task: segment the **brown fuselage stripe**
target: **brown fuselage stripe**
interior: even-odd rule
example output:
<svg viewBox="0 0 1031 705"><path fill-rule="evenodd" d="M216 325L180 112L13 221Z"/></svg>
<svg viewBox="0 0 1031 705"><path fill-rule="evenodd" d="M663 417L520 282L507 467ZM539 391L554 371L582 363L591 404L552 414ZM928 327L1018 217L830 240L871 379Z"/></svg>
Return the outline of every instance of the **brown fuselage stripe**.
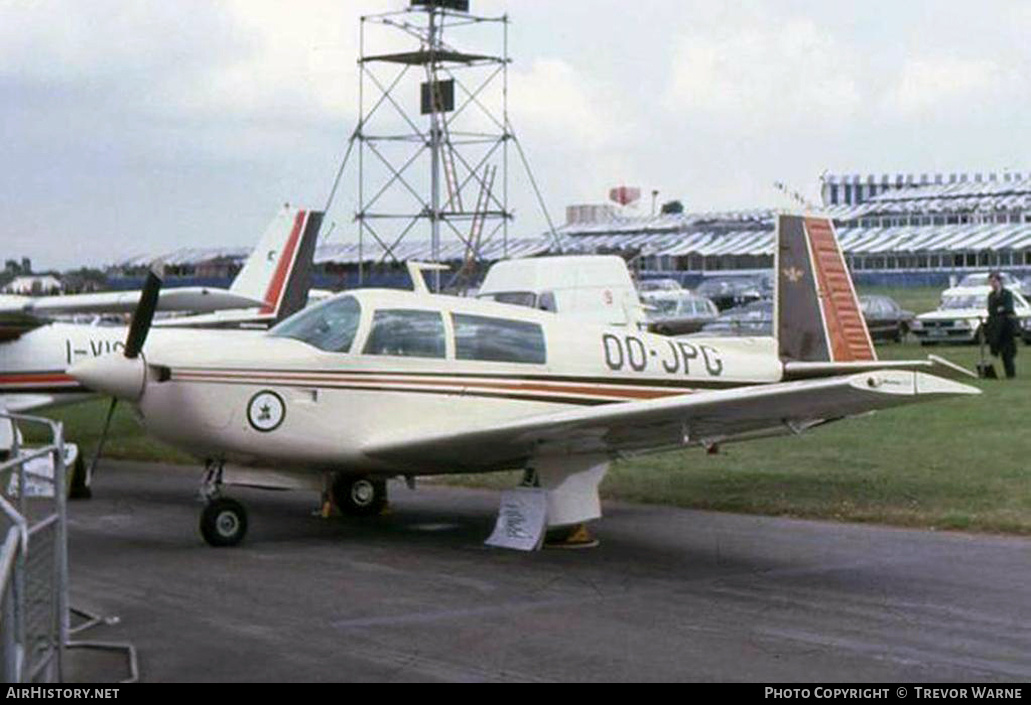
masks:
<svg viewBox="0 0 1031 705"><path fill-rule="evenodd" d="M292 375L270 375L246 373L215 373L173 372L172 380L209 382L238 381L246 383L310 383L335 385L350 382L353 389L355 384L365 388L376 384L380 389L406 387L444 387L455 388L458 393L470 388L487 391L504 392L552 393L578 396L601 397L621 399L652 399L691 393L690 389L670 390L628 389L624 388L606 389L597 385L544 384L519 382L501 383L466 381L451 381L439 379L423 380L419 379L403 380L369 376L356 379L343 374L332 376Z"/></svg>
<svg viewBox="0 0 1031 705"><path fill-rule="evenodd" d="M502 380L545 382L562 382L578 384L596 384L619 387L623 386L665 388L689 392L701 389L730 388L762 383L762 380L742 381L738 380L704 379L672 379L601 377L561 375L482 372L431 372L356 370L311 370L249 369L243 372L238 368L176 367L175 373L207 373L285 376L292 375L342 375L366 377L413 377Z"/></svg>
<svg viewBox="0 0 1031 705"><path fill-rule="evenodd" d="M387 392L500 398L563 404L588 405L599 405L611 403L619 403L622 399L604 398L597 396L591 398L583 397L570 397L554 395L531 394L517 391L502 391L505 389L471 391L461 387L445 388L424 388L408 386L379 386L368 384L351 384L329 381L324 381L321 386L332 389L364 391L383 391ZM197 383L205 383L243 385L268 384L283 387L310 387L312 383L293 380L266 381L250 379L184 379L178 374L174 374L170 381L185 381Z"/></svg>

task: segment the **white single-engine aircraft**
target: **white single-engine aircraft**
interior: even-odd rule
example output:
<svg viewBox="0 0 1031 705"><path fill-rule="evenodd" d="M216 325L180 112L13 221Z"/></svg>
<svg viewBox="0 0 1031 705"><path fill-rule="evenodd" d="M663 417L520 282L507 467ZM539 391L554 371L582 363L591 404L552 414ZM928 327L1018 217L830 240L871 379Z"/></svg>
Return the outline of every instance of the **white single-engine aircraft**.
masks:
<svg viewBox="0 0 1031 705"><path fill-rule="evenodd" d="M373 513L384 505L386 477L530 469L547 495L547 526L570 526L601 517L597 488L610 461L623 455L792 433L872 410L955 395L978 394L977 389L928 372L969 373L940 359L878 362L829 219L785 215L778 219L776 329L775 338L676 339L576 321L553 313L480 300L434 295L417 283L415 291L359 290L338 296L287 319L267 333L198 331L171 339L154 336L143 348L160 280L151 279L130 331L124 354L78 361L69 374L92 389L132 402L150 433L207 461L201 531L211 545L232 545L242 540L248 524L242 504L222 495L227 462L311 478L311 487L324 487L344 513Z"/></svg>
<svg viewBox="0 0 1031 705"><path fill-rule="evenodd" d="M126 326L91 325L53 321L47 317L61 314L130 312L139 304L140 291L40 297L0 297L0 408L19 413L50 406L81 401L94 395L65 372L76 361L122 350L126 336ZM309 284L310 264L323 214L285 205L274 218L228 290L199 287L185 287L162 291L156 305L156 310L208 312L203 314L170 318L154 323L159 327L223 327L233 325L270 325L305 307ZM179 332L158 334L174 336Z"/></svg>

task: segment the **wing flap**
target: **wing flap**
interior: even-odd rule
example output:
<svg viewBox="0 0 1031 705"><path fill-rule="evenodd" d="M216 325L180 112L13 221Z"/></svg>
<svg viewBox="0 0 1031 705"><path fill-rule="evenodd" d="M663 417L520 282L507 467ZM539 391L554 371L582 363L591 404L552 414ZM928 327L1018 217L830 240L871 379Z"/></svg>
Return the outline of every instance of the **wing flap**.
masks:
<svg viewBox="0 0 1031 705"><path fill-rule="evenodd" d="M699 393L655 400L623 403L556 413L458 432L431 433L418 437L407 436L370 442L364 450L370 458L412 468L414 472L477 472L516 467L535 455L633 452L736 439L777 431L800 430L822 422L895 406L956 395L980 394L974 387L924 373L904 370L884 370L850 375Z"/></svg>

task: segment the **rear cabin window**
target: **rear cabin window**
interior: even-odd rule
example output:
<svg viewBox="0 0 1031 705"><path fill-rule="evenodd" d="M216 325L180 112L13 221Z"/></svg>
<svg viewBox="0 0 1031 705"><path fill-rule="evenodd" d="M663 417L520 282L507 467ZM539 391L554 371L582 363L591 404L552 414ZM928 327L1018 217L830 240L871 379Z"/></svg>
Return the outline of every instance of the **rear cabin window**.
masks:
<svg viewBox="0 0 1031 705"><path fill-rule="evenodd" d="M289 317L270 331L270 336L296 339L328 352L349 352L360 320L361 312L360 305L353 296L344 297L331 299Z"/></svg>
<svg viewBox="0 0 1031 705"><path fill-rule="evenodd" d="M364 354L430 358L445 358L445 334L442 316L439 312L398 309L382 309L375 311L372 322L372 328L364 348Z"/></svg>
<svg viewBox="0 0 1031 705"><path fill-rule="evenodd" d="M546 348L544 334L539 324L507 319L461 314L453 314L452 318L455 332L456 356L458 360L470 360L535 364L546 364Z"/></svg>

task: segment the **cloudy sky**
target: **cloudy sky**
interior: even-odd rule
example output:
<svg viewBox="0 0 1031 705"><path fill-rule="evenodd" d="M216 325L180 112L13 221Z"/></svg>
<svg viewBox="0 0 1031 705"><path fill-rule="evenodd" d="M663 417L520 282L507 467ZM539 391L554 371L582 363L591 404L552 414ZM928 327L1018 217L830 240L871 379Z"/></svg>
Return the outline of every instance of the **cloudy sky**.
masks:
<svg viewBox="0 0 1031 705"><path fill-rule="evenodd" d="M815 0L639 0L472 0L473 10L486 15L510 14L510 116L554 218L562 220L566 204L604 201L608 188L622 183L660 191L659 201L678 198L691 210L786 205L770 184L779 180L816 197L819 174L1027 170L1031 131L1031 71L1025 39L1031 35L1031 3L1024 0L868 0L850 3ZM251 244L282 202L322 205L357 117L359 15L403 8L404 0L0 0L0 197L3 258L30 256L38 268L109 262L134 253L159 253L183 246ZM511 201L517 215L513 236L540 234L545 224L513 160ZM351 238L356 178L351 169L330 217L339 224L329 239ZM490 49L496 38L485 31L461 48ZM383 48L408 46L400 37L383 36Z"/></svg>

